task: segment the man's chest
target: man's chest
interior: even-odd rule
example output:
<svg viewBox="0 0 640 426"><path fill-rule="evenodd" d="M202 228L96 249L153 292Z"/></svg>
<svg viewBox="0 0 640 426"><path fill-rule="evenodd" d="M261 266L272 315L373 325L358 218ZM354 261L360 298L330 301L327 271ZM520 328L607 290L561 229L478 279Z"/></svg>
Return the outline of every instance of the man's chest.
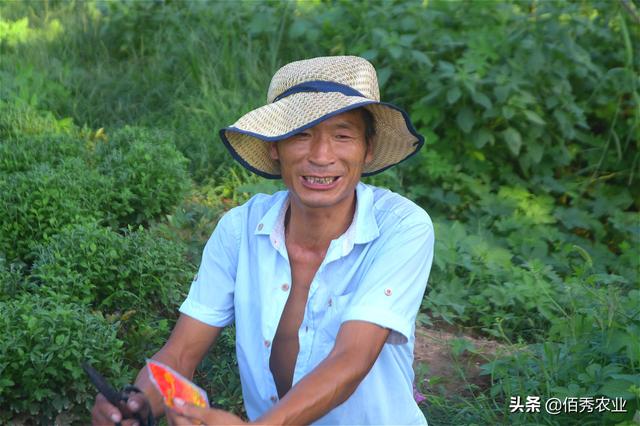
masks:
<svg viewBox="0 0 640 426"><path fill-rule="evenodd" d="M273 242L265 238L261 241L256 241L239 256L234 299L236 321L236 325L246 324L253 332L262 334L268 347L273 339L283 316L286 324L290 324L288 332L299 332L301 344L314 339L319 331L328 331L330 335L335 336L339 312L344 306L351 293L355 290L366 267L361 260L363 247L358 246L345 256L342 255L340 241L334 241L329 247L324 257L301 257L294 254L289 255L284 244L275 248ZM332 317L334 321L329 321L327 317Z"/></svg>
<svg viewBox="0 0 640 426"><path fill-rule="evenodd" d="M291 271L291 284L288 297L278 323L277 330L272 343L270 358L270 368L281 398L291 387L294 376L294 368L298 357L300 346L300 328L305 314L310 285L323 259L324 251L311 251L296 247L292 243L287 246Z"/></svg>
<svg viewBox="0 0 640 426"><path fill-rule="evenodd" d="M322 262L322 257L306 253L301 255L289 250L290 284L283 284L284 288L288 288L288 293L285 304L278 322L276 337L282 346L292 346L291 348L284 348L286 352L297 352L298 332L307 310L307 304L310 288L314 278ZM283 342L291 342L289 345Z"/></svg>

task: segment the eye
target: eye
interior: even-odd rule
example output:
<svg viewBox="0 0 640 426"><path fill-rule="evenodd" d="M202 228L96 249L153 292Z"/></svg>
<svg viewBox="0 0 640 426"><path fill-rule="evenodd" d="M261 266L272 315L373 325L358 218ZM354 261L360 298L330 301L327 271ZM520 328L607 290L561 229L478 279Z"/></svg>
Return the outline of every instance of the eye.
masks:
<svg viewBox="0 0 640 426"><path fill-rule="evenodd" d="M353 139L353 138L351 135L347 134L337 134L335 137L336 139L345 141Z"/></svg>

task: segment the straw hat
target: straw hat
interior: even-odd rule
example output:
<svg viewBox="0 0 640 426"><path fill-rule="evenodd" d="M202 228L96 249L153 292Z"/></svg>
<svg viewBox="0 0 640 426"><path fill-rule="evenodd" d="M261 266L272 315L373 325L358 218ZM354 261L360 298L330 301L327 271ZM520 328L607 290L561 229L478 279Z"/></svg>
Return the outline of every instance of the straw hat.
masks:
<svg viewBox="0 0 640 426"><path fill-rule="evenodd" d="M376 174L404 160L418 151L424 143L424 138L416 132L406 112L391 104L380 102L379 90L375 68L366 60L352 55L314 58L289 63L278 70L273 77L269 87L266 105L249 112L229 127L220 130L220 137L235 159L248 169L264 177L276 179L281 177L279 163L270 157L268 142L275 142L289 137L335 115L365 106L374 116L375 134L372 140L373 150L373 160L364 166L363 177Z"/></svg>

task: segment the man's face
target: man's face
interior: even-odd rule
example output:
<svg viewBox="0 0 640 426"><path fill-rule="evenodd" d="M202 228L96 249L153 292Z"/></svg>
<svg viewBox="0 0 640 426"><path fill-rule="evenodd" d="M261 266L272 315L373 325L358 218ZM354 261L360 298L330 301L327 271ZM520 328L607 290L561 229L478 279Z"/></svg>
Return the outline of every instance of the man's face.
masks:
<svg viewBox="0 0 640 426"><path fill-rule="evenodd" d="M359 181L364 165L372 159L372 148L365 141L365 125L361 111L355 110L336 115L298 134L271 145L270 152L272 159L279 161L283 180L291 192L292 202L298 202L309 208L322 208L333 207L351 202L355 187Z"/></svg>

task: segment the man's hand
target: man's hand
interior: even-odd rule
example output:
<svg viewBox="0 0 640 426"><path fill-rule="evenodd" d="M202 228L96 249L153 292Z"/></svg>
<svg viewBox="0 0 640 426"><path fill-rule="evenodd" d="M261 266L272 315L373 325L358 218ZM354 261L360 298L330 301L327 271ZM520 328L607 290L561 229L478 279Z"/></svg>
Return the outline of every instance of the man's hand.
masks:
<svg viewBox="0 0 640 426"><path fill-rule="evenodd" d="M190 378L201 360L220 334L222 328L207 325L186 315L181 314L167 343L152 358L165 363L186 377ZM134 419L128 419L136 413L142 414L142 419L147 419L147 414L152 412L155 417L161 416L163 409L162 396L154 389L146 367L140 370L134 385L144 393L131 393L127 403L117 407L109 403L103 395L98 394L92 412L92 425L113 425L120 422L122 426L132 426L138 422Z"/></svg>
<svg viewBox="0 0 640 426"><path fill-rule="evenodd" d="M174 398L174 407L172 408L165 405L165 409L166 417L170 425L174 426L193 425L244 425L248 424L239 417L233 414L223 410L212 408L204 408L185 403L184 401L178 398Z"/></svg>
<svg viewBox="0 0 640 426"><path fill-rule="evenodd" d="M123 426L132 426L136 425L141 426L134 416L139 413L142 419L146 419L150 408L147 398L141 393L131 393L126 404L123 402L121 406L117 407L113 405L101 394L97 395L92 411L92 425L96 426L111 425L119 423ZM126 417L130 418L124 419Z"/></svg>

